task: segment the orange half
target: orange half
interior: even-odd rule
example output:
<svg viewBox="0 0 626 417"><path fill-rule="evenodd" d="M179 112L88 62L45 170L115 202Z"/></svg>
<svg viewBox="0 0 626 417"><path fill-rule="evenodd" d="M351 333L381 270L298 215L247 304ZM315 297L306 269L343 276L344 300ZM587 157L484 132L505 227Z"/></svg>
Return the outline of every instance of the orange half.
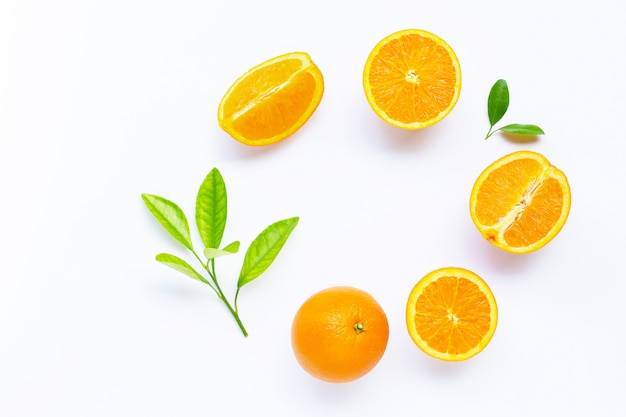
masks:
<svg viewBox="0 0 626 417"><path fill-rule="evenodd" d="M273 144L290 136L306 123L320 103L324 90L324 82L322 74L306 52L293 52L276 57L262 63L251 69L237 79L224 95L218 107L218 120L220 127L235 139L247 145L258 146Z"/></svg>
<svg viewBox="0 0 626 417"><path fill-rule="evenodd" d="M524 254L541 248L551 241L561 230L567 219L571 204L571 193L567 178L563 172L554 166L541 154L530 151L517 151L501 158L489 165L478 177L473 187L470 199L470 212L472 220L482 235L494 245L512 253Z"/></svg>
<svg viewBox="0 0 626 417"><path fill-rule="evenodd" d="M427 354L435 358L447 361L459 361L468 359L478 354L487 346L495 332L498 319L498 312L496 302L492 292L484 280L474 273L463 268L449 267L432 271L421 279L411 290L406 307L406 322L408 333L416 345Z"/></svg>
<svg viewBox="0 0 626 417"><path fill-rule="evenodd" d="M363 85L366 97L374 112L385 121L394 126L406 129L418 129L433 125L448 115L457 103L461 88L461 71L458 59L452 48L440 37L427 31L418 29L407 29L392 34L386 37L375 46L367 58L363 74Z"/></svg>

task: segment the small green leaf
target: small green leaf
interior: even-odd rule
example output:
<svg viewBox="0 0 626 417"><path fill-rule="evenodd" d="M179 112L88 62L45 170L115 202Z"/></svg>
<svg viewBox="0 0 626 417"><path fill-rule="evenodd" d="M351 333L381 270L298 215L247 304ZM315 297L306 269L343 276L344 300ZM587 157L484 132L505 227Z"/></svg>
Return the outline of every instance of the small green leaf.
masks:
<svg viewBox="0 0 626 417"><path fill-rule="evenodd" d="M226 255L232 255L234 252L216 249L214 248L205 248L204 250L204 254L207 259L214 259L214 258Z"/></svg>
<svg viewBox="0 0 626 417"><path fill-rule="evenodd" d="M488 98L488 115L491 128L503 117L507 110L509 105L509 92L507 82L503 79L499 79L491 88Z"/></svg>
<svg viewBox="0 0 626 417"><path fill-rule="evenodd" d="M153 215L169 233L185 247L192 250L192 244L188 222L184 213L175 203L159 196L148 194L142 194L142 199L149 210Z"/></svg>
<svg viewBox="0 0 626 417"><path fill-rule="evenodd" d="M227 196L225 183L218 169L214 167L206 177L199 188L196 201L196 222L199 233L203 243L206 248L219 248L224 233L227 215Z"/></svg>
<svg viewBox="0 0 626 417"><path fill-rule="evenodd" d="M225 251L232 253L237 253L239 250L240 246L240 242L239 241L235 241L225 246L222 250Z"/></svg>
<svg viewBox="0 0 626 417"><path fill-rule="evenodd" d="M265 229L255 238L246 252L237 285L239 288L255 279L259 276L272 264L293 230L299 221L299 217L293 217L276 222L272 224Z"/></svg>
<svg viewBox="0 0 626 417"><path fill-rule="evenodd" d="M543 135L544 131L539 127L535 125L529 124L509 124L498 129L498 130L509 133L524 135Z"/></svg>
<svg viewBox="0 0 626 417"><path fill-rule="evenodd" d="M184 260L174 255L169 254L165 253L161 253L156 256L157 261L166 265L192 278L200 281L206 283L208 283L204 277L200 274Z"/></svg>

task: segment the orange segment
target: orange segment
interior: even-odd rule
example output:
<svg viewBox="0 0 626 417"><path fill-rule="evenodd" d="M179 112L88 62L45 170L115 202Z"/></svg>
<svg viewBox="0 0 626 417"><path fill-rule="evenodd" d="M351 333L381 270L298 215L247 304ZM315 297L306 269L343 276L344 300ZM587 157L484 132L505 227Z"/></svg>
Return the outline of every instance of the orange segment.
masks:
<svg viewBox="0 0 626 417"><path fill-rule="evenodd" d="M308 54L303 52L295 52L276 57L262 63L246 72L226 92L218 107L218 120L220 127L238 141L251 146L269 145L281 141L294 133L310 118L320 103L324 90L323 76Z"/></svg>
<svg viewBox="0 0 626 417"><path fill-rule="evenodd" d="M569 213L571 200L570 188L565 174L554 166L541 154L529 151L518 151L505 156L494 162L483 171L474 184L470 199L470 212L473 222L484 237L496 246L513 253L527 253L543 247L557 235L565 224Z"/></svg>
<svg viewBox="0 0 626 417"><path fill-rule="evenodd" d="M371 52L366 62L363 75L363 85L368 102L376 114L391 125L406 129L417 129L429 126L441 120L451 112L458 100L461 88L461 71L459 62L453 50L443 39L427 31L416 29L408 29L391 34L379 42Z"/></svg>
<svg viewBox="0 0 626 417"><path fill-rule="evenodd" d="M449 361L461 361L474 356L483 350L494 334L497 324L497 308L494 296L485 282L476 274L466 269L451 267L432 271L420 280L411 290L406 308L406 323L408 332L416 345L427 354L438 359Z"/></svg>

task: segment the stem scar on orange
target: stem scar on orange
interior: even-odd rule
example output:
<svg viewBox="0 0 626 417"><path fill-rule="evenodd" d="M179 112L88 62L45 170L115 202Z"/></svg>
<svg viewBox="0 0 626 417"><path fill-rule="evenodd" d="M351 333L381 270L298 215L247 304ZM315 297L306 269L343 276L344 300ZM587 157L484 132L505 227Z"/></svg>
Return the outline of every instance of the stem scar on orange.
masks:
<svg viewBox="0 0 626 417"><path fill-rule="evenodd" d="M371 107L378 116L391 125L406 129L418 129L430 126L440 121L450 113L457 103L461 88L461 71L458 59L452 48L442 39L436 35L427 31L418 29L406 29L387 36L376 45L368 56L363 73L363 85L366 97Z"/></svg>
<svg viewBox="0 0 626 417"><path fill-rule="evenodd" d="M218 108L218 121L221 128L235 139L247 145L256 146L268 145L281 141L296 132L312 115L320 103L324 90L324 82L322 73L306 52L292 52L268 60L252 68L236 80L223 96Z"/></svg>
<svg viewBox="0 0 626 417"><path fill-rule="evenodd" d="M340 286L325 289L313 295L302 304L293 320L291 332L292 347L297 360L304 370L313 376L326 382L341 383L353 381L365 375L375 367L382 357L386 349L389 333L389 328L386 315L381 307L371 295L364 291L353 287Z"/></svg>
<svg viewBox="0 0 626 417"><path fill-rule="evenodd" d="M406 322L408 333L416 345L427 354L435 358L447 361L459 361L468 359L480 353L490 341L496 329L498 316L497 307L494 296L484 280L474 273L463 268L449 267L432 271L421 279L411 290L406 307Z"/></svg>
<svg viewBox="0 0 626 417"><path fill-rule="evenodd" d="M530 151L517 151L500 158L485 169L476 180L470 196L470 213L475 226L488 241L500 248L512 253L522 254L531 252L541 248L550 242L560 232L566 221L571 207L571 194L568 181L564 173L553 165L541 154Z"/></svg>

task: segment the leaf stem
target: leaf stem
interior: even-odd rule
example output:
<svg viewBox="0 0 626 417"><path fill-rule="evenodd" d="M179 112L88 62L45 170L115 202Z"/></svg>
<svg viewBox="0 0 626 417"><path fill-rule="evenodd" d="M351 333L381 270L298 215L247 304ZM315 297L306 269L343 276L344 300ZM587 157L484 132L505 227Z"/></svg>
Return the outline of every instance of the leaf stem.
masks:
<svg viewBox="0 0 626 417"><path fill-rule="evenodd" d="M234 303L233 303L235 311L238 313L238 306L237 301L238 303L238 298L239 292L241 287L238 286L236 290L234 299Z"/></svg>
<svg viewBox="0 0 626 417"><path fill-rule="evenodd" d="M213 281L215 282L214 278L209 271L204 263L195 251L196 250L191 250L193 254L198 261L209 274ZM209 286L218 296L219 298L220 294L220 293L213 284L207 280L202 281Z"/></svg>
<svg viewBox="0 0 626 417"><path fill-rule="evenodd" d="M243 334L245 338L246 337L248 336L247 330L245 328L237 312L233 308L229 302L224 298L222 298L222 300L231 313L237 323Z"/></svg>
<svg viewBox="0 0 626 417"><path fill-rule="evenodd" d="M235 299L235 308L232 306L226 297L218 282L215 270L215 258L211 259L204 263L194 250L193 252L194 256L195 256L203 267L207 272L213 282L213 284L207 281L207 283L216 293L218 297L224 304L227 308L235 320L243 334L245 338L249 335L239 316L238 311L236 307L236 296ZM239 289L237 289L238 294Z"/></svg>

